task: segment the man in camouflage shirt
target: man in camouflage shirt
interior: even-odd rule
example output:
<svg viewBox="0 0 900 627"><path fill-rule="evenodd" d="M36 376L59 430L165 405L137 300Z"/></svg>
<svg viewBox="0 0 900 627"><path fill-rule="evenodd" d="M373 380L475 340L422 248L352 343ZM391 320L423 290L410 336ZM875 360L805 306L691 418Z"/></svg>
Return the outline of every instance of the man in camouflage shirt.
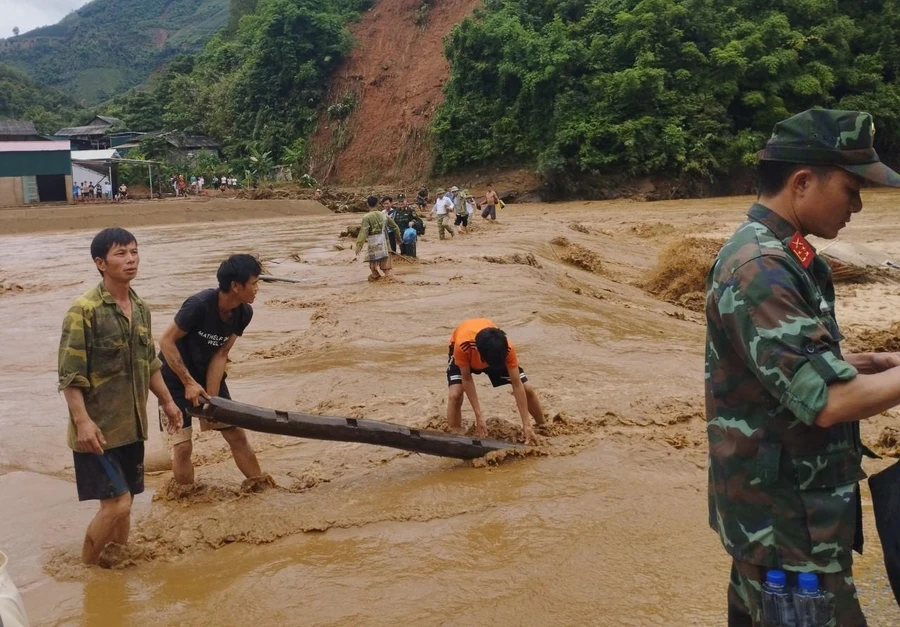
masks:
<svg viewBox="0 0 900 627"><path fill-rule="evenodd" d="M814 109L780 122L759 158L760 196L747 218L721 250L707 281L706 417L709 446L709 522L733 560L728 599L729 626L762 625L761 586L770 567L787 571L789 585L795 585L797 573L815 572L832 608L829 626L866 626L852 577L852 550L861 550L862 538L859 480L865 477L860 458L869 453L860 440L859 422L900 403L900 358L895 354L842 355L834 310L835 297L830 268L804 237L810 234L831 240L862 207L860 188L864 180L900 188L900 176L882 164L873 148L874 124L868 113Z"/></svg>
<svg viewBox="0 0 900 627"><path fill-rule="evenodd" d="M91 243L91 255L102 277L101 282L77 299L65 316L59 351L59 388L63 393L69 409L68 444L73 449L74 467L79 500L100 500L100 510L88 527L82 550L82 559L87 564L98 564L103 549L111 542L124 545L128 539L133 496L143 492L144 443L148 434L147 410L148 390L152 390L169 419L170 433L181 427L182 416L160 374L161 363L154 350L149 306L129 287L137 273L139 258L135 237L125 229L111 228L100 232Z"/></svg>

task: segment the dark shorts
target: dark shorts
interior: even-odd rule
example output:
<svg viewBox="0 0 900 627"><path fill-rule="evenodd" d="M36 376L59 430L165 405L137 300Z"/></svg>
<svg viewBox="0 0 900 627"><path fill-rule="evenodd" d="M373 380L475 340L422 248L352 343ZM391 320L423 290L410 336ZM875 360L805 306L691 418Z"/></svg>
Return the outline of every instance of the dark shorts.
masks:
<svg viewBox="0 0 900 627"><path fill-rule="evenodd" d="M112 499L129 492L134 495L144 492L144 441L139 442L106 450L102 456L92 453L73 452L76 481L79 501Z"/></svg>
<svg viewBox="0 0 900 627"><path fill-rule="evenodd" d="M490 219L496 220L496 210L495 205L487 205L482 211L482 217L485 219L491 218Z"/></svg>
<svg viewBox="0 0 900 627"><path fill-rule="evenodd" d="M455 225L458 226L468 227L469 214L465 215L456 215Z"/></svg>
<svg viewBox="0 0 900 627"><path fill-rule="evenodd" d="M485 370L472 369L472 374L487 374L494 388L512 384L507 368L489 368ZM455 362L453 358L453 345L449 350L447 370L446 371L448 386L458 385L462 385L462 376L460 368ZM519 372L522 383L527 383L528 379L523 369L519 366Z"/></svg>
<svg viewBox="0 0 900 627"><path fill-rule="evenodd" d="M763 624L761 590L768 569L761 566L733 561L728 596L728 627L756 627ZM847 627L866 627L867 623L860 606L851 569L839 573L825 574L818 574L820 587L828 598L831 611L830 619L826 626ZM788 585L796 585L796 574L788 573Z"/></svg>
<svg viewBox="0 0 900 627"><path fill-rule="evenodd" d="M419 198L416 200L416 204L420 207L425 207L427 203L427 201L425 199Z"/></svg>

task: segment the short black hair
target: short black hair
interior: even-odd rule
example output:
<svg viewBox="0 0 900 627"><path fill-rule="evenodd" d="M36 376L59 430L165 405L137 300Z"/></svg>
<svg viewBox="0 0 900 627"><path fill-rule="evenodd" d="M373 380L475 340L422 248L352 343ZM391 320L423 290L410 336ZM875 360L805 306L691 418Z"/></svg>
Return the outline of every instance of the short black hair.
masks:
<svg viewBox="0 0 900 627"><path fill-rule="evenodd" d="M386 196L382 198L381 201L382 205L385 201L392 202L393 202L393 198L389 196Z"/></svg>
<svg viewBox="0 0 900 627"><path fill-rule="evenodd" d="M476 336L475 342L477 350L481 357L489 366L496 367L501 367L505 365L509 350L509 344L506 334L498 328L494 327L489 327L481 330Z"/></svg>
<svg viewBox="0 0 900 627"><path fill-rule="evenodd" d="M233 254L219 266L217 273L217 278L219 286L219 290L226 293L230 291L232 283L236 282L244 286L251 278L258 277L262 272L262 268L259 262L254 256L247 254Z"/></svg>
<svg viewBox="0 0 900 627"><path fill-rule="evenodd" d="M809 169L819 178L826 178L835 171L835 166L819 165L811 165L779 161L765 160L758 163L758 192L760 196L773 196L779 194L785 187L791 176L799 170L804 169Z"/></svg>
<svg viewBox="0 0 900 627"><path fill-rule="evenodd" d="M91 258L94 259L100 258L105 260L110 250L115 246L126 246L132 243L137 243L135 236L125 229L118 227L111 227L101 230L94 238L90 246Z"/></svg>
<svg viewBox="0 0 900 627"><path fill-rule="evenodd" d="M367 204L370 208L374 208L378 206L379 202L377 197L373 195L370 195L367 199Z"/></svg>

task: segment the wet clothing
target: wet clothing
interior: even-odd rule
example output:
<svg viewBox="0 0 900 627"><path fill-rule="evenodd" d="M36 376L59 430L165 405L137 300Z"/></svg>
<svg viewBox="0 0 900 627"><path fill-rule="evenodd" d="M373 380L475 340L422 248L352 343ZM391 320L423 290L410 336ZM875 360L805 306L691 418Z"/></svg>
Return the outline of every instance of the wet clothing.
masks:
<svg viewBox="0 0 900 627"><path fill-rule="evenodd" d="M488 204L482 211L482 218L496 220L496 207L492 204Z"/></svg>
<svg viewBox="0 0 900 627"><path fill-rule="evenodd" d="M364 243L367 244L367 256L370 263L378 261L389 257L386 232L389 228L398 240L401 236L400 229L392 219L379 210L372 210L363 217L359 234L357 240L355 251L358 255Z"/></svg>
<svg viewBox="0 0 900 627"><path fill-rule="evenodd" d="M465 320L455 329L450 339L450 345L453 349L452 355L456 364L469 367L474 370L486 370L490 367L481 357L475 344L476 335L484 329L497 327L491 320L483 318ZM512 342L508 342L509 350L506 360L506 368L515 368L519 366L515 348Z"/></svg>
<svg viewBox="0 0 900 627"><path fill-rule="evenodd" d="M103 455L73 451L75 476L79 501L112 499L130 492L133 496L144 492L144 441L139 441L124 446L106 449Z"/></svg>
<svg viewBox="0 0 900 627"><path fill-rule="evenodd" d="M233 335L242 336L253 317L253 308L248 304L242 304L233 311L230 320L226 321L220 316L218 301L219 293L217 289L206 289L188 298L175 315L175 324L187 334L175 343L183 362L192 378L206 389L208 368L212 359L218 351ZM159 357L161 361L163 378L175 402L184 413L184 428L191 426L192 419L187 410L191 403L185 398L184 384L166 361L161 351ZM230 398L225 378L224 373L218 395L224 398Z"/></svg>
<svg viewBox="0 0 900 627"><path fill-rule="evenodd" d="M763 612L759 591L766 580L767 567L733 561L728 594L728 627L764 627ZM861 609L852 572L848 569L835 573L818 575L820 589L825 593L833 612L833 617L826 627L867 627L867 622ZM796 575L788 573L788 587L793 588L797 586Z"/></svg>
<svg viewBox="0 0 900 627"><path fill-rule="evenodd" d="M824 430L813 423L827 402L828 384L854 379L858 371L842 358L839 330L834 313L835 296L830 267L788 222L757 202L749 211L748 218L721 250L707 280L706 418L709 447L709 525L718 533L725 548L736 562L793 572L836 573L851 569L853 549L861 550L862 536L859 480L865 477L860 464L864 451L857 422L839 424ZM759 604L758 589L749 603L752 608Z"/></svg>
<svg viewBox="0 0 900 627"><path fill-rule="evenodd" d="M469 219L469 215L461 215L457 214L455 221L455 226L460 226L464 227L464 228L468 226Z"/></svg>
<svg viewBox="0 0 900 627"><path fill-rule="evenodd" d="M411 224L403 233L401 248L402 254L412 257L416 257L416 250L418 234L416 228Z"/></svg>
<svg viewBox="0 0 900 627"><path fill-rule="evenodd" d="M60 390L72 386L82 390L88 415L101 431L106 441L107 450L147 439L147 405L150 378L162 365L156 356L151 331L151 315L149 306L130 288L129 293L132 309L131 322L124 314L102 281L77 299L64 318L58 358L58 386ZM68 429L68 446L77 452L77 431L70 414Z"/></svg>
<svg viewBox="0 0 900 627"><path fill-rule="evenodd" d="M512 384L509 374L509 370L504 367L495 368L493 367L488 367L483 369L477 368L471 368L472 375L481 374L487 374L493 387L499 387ZM448 386L458 385L462 385L462 374L458 364L454 358L456 346L450 345L448 355L448 363L446 371ZM519 376L522 383L527 383L528 379L522 367L518 367Z"/></svg>

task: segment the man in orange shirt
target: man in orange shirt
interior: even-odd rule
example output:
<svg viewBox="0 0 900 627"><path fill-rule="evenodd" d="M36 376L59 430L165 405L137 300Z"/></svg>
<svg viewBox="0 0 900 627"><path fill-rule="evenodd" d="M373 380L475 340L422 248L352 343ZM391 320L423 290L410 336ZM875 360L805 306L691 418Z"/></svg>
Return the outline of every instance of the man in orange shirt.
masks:
<svg viewBox="0 0 900 627"><path fill-rule="evenodd" d="M495 388L510 384L521 417L526 444L537 444L531 425L529 413L538 425L544 424L545 420L537 393L530 385L523 369L519 366L515 349L506 336L491 320L482 318L464 321L454 331L450 339L447 372L449 392L447 420L450 428L461 428L463 393L467 396L475 414L475 432L480 437L487 437L487 431L472 375L486 373Z"/></svg>

